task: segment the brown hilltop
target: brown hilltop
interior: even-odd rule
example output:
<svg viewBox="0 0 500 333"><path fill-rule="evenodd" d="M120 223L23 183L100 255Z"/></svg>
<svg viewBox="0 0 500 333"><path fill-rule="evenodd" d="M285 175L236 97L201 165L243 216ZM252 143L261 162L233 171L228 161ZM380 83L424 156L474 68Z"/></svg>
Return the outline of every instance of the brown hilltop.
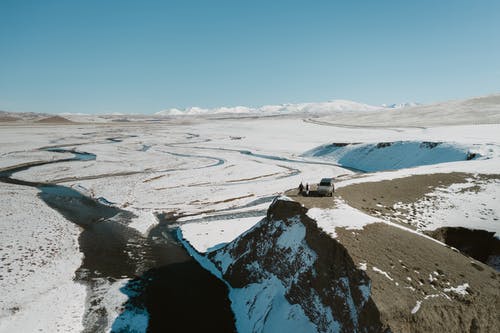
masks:
<svg viewBox="0 0 500 333"><path fill-rule="evenodd" d="M53 116L45 118L35 121L38 123L71 123L73 122L68 119L60 116Z"/></svg>

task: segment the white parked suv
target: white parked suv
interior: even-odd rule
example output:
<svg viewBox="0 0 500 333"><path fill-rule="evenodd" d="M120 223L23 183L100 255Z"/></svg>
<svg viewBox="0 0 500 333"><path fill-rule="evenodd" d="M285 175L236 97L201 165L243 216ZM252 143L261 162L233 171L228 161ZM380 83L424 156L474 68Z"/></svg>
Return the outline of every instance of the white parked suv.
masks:
<svg viewBox="0 0 500 333"><path fill-rule="evenodd" d="M333 196L334 189L334 185L333 178L323 178L318 185L317 191L318 195L323 196Z"/></svg>

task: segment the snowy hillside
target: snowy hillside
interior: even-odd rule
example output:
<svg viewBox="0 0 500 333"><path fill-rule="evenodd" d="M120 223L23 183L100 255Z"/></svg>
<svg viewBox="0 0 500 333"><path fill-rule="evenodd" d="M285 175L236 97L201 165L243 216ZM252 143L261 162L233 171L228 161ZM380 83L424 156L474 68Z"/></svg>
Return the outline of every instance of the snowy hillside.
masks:
<svg viewBox="0 0 500 333"><path fill-rule="evenodd" d="M455 125L464 124L468 125L479 124L496 124L500 123L500 93L487 96L422 105L394 109L390 108L383 109L370 113L357 114L354 118L350 115L337 115L333 118L323 120L332 124L339 124L353 126L420 126Z"/></svg>
<svg viewBox="0 0 500 333"><path fill-rule="evenodd" d="M342 143L336 143L320 146L309 151L302 156L319 158L332 161L344 166L368 172L387 170L393 170L418 166L475 159L480 157L479 153L475 152L474 147L467 147L463 145L454 143L432 142L400 141L396 142L364 143L354 143L350 144Z"/></svg>

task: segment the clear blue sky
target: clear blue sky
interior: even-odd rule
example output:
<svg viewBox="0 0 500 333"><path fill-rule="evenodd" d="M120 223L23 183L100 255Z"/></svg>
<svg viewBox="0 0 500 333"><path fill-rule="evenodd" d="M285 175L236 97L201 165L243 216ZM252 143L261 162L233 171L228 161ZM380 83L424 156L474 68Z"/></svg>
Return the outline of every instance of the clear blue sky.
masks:
<svg viewBox="0 0 500 333"><path fill-rule="evenodd" d="M152 1L0 0L0 110L44 112L80 112L93 113L116 112L150 113L169 108L273 104L348 99L373 104L410 101L431 102L500 92L500 1L494 0L342 1L217 1Z"/></svg>

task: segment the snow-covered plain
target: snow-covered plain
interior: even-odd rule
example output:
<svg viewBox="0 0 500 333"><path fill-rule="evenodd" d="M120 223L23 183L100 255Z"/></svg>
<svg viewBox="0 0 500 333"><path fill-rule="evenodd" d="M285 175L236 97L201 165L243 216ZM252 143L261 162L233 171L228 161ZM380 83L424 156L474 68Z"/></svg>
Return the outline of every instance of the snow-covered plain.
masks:
<svg viewBox="0 0 500 333"><path fill-rule="evenodd" d="M473 174L498 174L500 169L500 124L495 123L500 110L489 103L486 111L464 116L462 105L455 126L443 126L443 119L434 127L415 127L410 124L416 116L409 113L406 119L398 112L398 126L379 126L380 118L366 116L362 126L332 124L332 115L312 119L299 116L207 119L187 118L183 120L166 118L155 122L21 126L0 126L0 169L25 163L66 158L72 155L38 150L43 147L56 146L96 154L95 160L49 164L28 169L14 174L15 178L33 181L56 182L76 189L94 198L103 198L114 205L135 214L130 225L145 235L158 221L154 214L168 212L181 217L177 222L187 243L200 253L213 249L231 241L261 219L274 196L303 182L315 183L325 176L342 177L337 187L363 182L370 182L404 177L416 174L462 172ZM36 198L36 189L1 183L0 194L2 221L0 225L1 295L0 331L66 330L79 331L82 327L82 316L85 305L85 287L73 282L74 273L82 261L77 242L78 228ZM347 163L350 167L381 172L360 175L335 164L343 164L342 159L315 156L309 152L333 143L361 143L371 147L388 142L414 142L409 147L399 143L391 154L413 156L423 142L445 142L442 146L459 154L451 159L442 159L443 154L428 155L410 164L395 164L383 153L361 163L359 152ZM498 182L488 182L476 193L463 191L456 195L447 189L439 189L435 194L441 201L433 227L463 213L460 207L485 207L493 211L488 221L478 219L481 228L498 232L498 201L500 189ZM344 221L329 224L333 235L336 227L362 228L364 221L354 209L340 205L330 216ZM356 123L357 113L340 111L343 119ZM476 153L478 157L469 161L465 160L468 152ZM73 295L62 302L55 301L67 294ZM61 305L61 311L49 311L50 307ZM378 168L366 169L371 163L378 163ZM474 119L467 126L463 120ZM384 115L396 111L384 110ZM392 150L379 149L388 153Z"/></svg>
<svg viewBox="0 0 500 333"><path fill-rule="evenodd" d="M2 204L0 232L0 288L1 292L0 303L0 332L32 332L36 331L57 332L79 331L84 328L82 322L86 293L85 286L73 281L76 269L81 265L82 255L79 251L77 238L79 233L78 227L70 223L38 199L36 190L7 184L0 184L0 195Z"/></svg>

